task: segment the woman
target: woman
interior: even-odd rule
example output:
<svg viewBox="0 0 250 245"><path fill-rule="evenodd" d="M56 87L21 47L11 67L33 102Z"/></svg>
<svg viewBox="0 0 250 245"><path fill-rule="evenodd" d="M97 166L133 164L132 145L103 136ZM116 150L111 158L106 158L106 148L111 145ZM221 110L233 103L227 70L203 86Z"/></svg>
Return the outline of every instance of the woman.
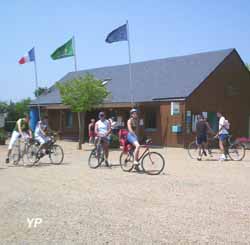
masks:
<svg viewBox="0 0 250 245"><path fill-rule="evenodd" d="M134 146L135 148L134 154L135 158L134 161L134 165L138 166L139 164L138 160L139 154L140 145L138 141L137 134L136 136L136 132L138 125L137 120L138 116L137 111L136 109L131 109L130 112L130 118L127 122L127 127L129 132L127 138L128 142Z"/></svg>
<svg viewBox="0 0 250 245"><path fill-rule="evenodd" d="M94 144L95 136L95 119L92 118L90 122L88 127L89 135L89 144L92 144L90 145Z"/></svg>

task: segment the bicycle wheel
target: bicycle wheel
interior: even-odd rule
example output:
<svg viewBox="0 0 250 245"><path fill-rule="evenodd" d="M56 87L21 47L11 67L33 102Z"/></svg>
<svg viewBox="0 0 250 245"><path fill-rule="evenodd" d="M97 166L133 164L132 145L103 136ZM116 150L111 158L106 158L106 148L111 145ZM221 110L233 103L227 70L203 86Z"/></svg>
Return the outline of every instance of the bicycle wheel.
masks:
<svg viewBox="0 0 250 245"><path fill-rule="evenodd" d="M33 165L39 161L38 155L39 147L39 146L35 144L32 144L27 147L27 151L26 155L29 162L29 163Z"/></svg>
<svg viewBox="0 0 250 245"><path fill-rule="evenodd" d="M228 149L228 154L231 159L231 160L236 161L240 161L244 159L245 155L245 148L243 144L239 143L235 143L231 145Z"/></svg>
<svg viewBox="0 0 250 245"><path fill-rule="evenodd" d="M48 150L49 150L49 157L52 164L54 164L58 165L62 163L64 158L64 153L62 147L58 145L54 144L55 145L51 145Z"/></svg>
<svg viewBox="0 0 250 245"><path fill-rule="evenodd" d="M150 175L159 175L163 170L165 166L165 161L163 157L160 153L156 152L149 152L143 157L141 165L144 172Z"/></svg>
<svg viewBox="0 0 250 245"><path fill-rule="evenodd" d="M15 143L13 147L12 148L11 154L10 156L10 160L9 158L11 164L17 165L19 162L21 158L20 150L20 146L19 143Z"/></svg>
<svg viewBox="0 0 250 245"><path fill-rule="evenodd" d="M94 169L98 168L101 164L103 160L102 161L103 157L103 156L100 151L98 154L97 149L93 149L95 150L92 150L89 156L88 163L89 167Z"/></svg>
<svg viewBox="0 0 250 245"><path fill-rule="evenodd" d="M188 147L188 153L191 159L197 159L199 155L199 148L196 142L197 141L194 141L190 143Z"/></svg>
<svg viewBox="0 0 250 245"><path fill-rule="evenodd" d="M120 165L123 171L128 172L130 172L133 168L134 156L132 152L121 152L120 157Z"/></svg>

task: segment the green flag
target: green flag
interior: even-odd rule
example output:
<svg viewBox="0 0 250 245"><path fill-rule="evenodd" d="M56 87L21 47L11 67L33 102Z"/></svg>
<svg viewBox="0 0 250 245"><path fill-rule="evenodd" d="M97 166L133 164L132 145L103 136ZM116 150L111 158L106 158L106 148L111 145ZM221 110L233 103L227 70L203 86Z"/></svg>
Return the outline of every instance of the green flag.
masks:
<svg viewBox="0 0 250 245"><path fill-rule="evenodd" d="M58 48L51 54L51 58L54 60L68 57L74 56L73 42L73 38L70 39L70 40Z"/></svg>

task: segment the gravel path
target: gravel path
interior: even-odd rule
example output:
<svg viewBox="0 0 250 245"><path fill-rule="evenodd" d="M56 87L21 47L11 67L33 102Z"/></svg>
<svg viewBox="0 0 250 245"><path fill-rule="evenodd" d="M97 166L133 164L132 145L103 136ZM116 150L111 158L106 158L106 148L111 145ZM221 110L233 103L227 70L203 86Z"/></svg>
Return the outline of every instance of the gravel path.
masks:
<svg viewBox="0 0 250 245"><path fill-rule="evenodd" d="M158 149L166 158L166 170L161 176L148 176L143 174L129 173L122 172L119 166L115 166L110 169L103 167L95 170L89 169L87 163L90 147L85 145L83 151L76 150L76 143L66 142L60 142L65 152L65 160L63 165L57 166L46 164L46 159L36 168L7 166L4 162L7 146L0 146L0 244L116 244L250 244L250 151L243 162L229 162L205 161L199 162L190 160L185 149ZM42 218L42 223L29 228L27 219ZM111 163L117 165L119 151L111 153Z"/></svg>

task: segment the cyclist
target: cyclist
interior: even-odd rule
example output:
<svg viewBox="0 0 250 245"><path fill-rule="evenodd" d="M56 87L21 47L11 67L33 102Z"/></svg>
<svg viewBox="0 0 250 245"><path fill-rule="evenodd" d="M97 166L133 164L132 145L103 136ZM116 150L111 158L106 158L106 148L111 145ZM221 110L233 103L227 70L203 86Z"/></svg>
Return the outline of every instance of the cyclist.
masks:
<svg viewBox="0 0 250 245"><path fill-rule="evenodd" d="M219 138L219 146L221 151L221 155L220 160L222 161L226 160L225 149L225 143L229 136L229 132L228 131L229 127L229 123L228 122L222 114L221 112L217 112L217 116L219 119L219 130L216 136L217 137Z"/></svg>
<svg viewBox="0 0 250 245"><path fill-rule="evenodd" d="M137 110L133 108L133 109L130 110L130 118L127 122L127 127L129 132L128 133L127 138L128 142L134 146L135 148L134 154L135 154L134 164L137 168L139 164L138 160L140 145L138 141L138 136L137 138L136 132L138 125L137 121L138 115Z"/></svg>
<svg viewBox="0 0 250 245"><path fill-rule="evenodd" d="M13 130L11 138L9 143L7 157L5 162L8 163L9 163L9 159L13 146L19 137L21 136L23 139L32 138L32 132L29 125L29 115L27 114L25 114L24 118L22 118L18 119Z"/></svg>
<svg viewBox="0 0 250 245"><path fill-rule="evenodd" d="M98 141L99 139L101 143L104 151L105 163L108 168L109 165L108 159L109 153L109 139L108 137L111 132L111 126L109 120L108 121L105 117L105 113L104 112L100 112L98 116L99 118L95 125L95 134L96 134Z"/></svg>
<svg viewBox="0 0 250 245"><path fill-rule="evenodd" d="M38 121L35 129L34 135L36 140L40 143L39 152L40 152L42 148L43 148L45 144L49 142L50 138L46 135L46 131L48 127L46 121L46 117L44 118L40 121Z"/></svg>
<svg viewBox="0 0 250 245"><path fill-rule="evenodd" d="M199 155L197 160L200 161L202 160L202 155L203 153L206 157L206 153L205 149L207 144L207 138L208 132L209 130L212 134L213 132L209 124L206 120L202 114L198 115L198 121L196 125L196 130L197 138L196 138L199 149Z"/></svg>

